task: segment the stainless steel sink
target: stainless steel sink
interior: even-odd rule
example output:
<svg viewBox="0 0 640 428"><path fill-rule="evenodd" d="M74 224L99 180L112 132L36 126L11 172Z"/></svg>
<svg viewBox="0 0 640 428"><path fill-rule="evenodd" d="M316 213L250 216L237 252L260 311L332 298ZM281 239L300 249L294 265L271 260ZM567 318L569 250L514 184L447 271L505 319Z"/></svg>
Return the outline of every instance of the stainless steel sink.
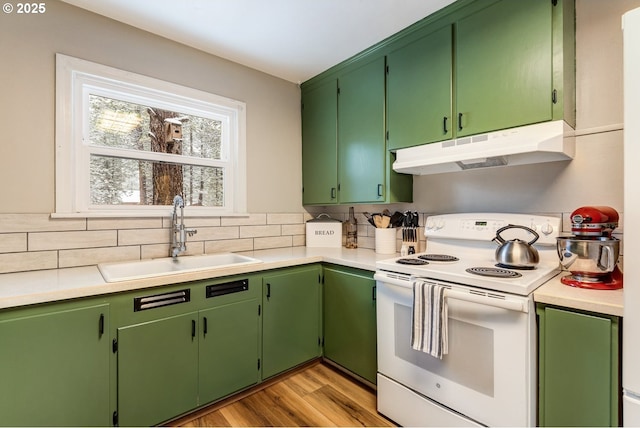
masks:
<svg viewBox="0 0 640 428"><path fill-rule="evenodd" d="M191 256L184 256L174 259L170 257L155 259L138 261L115 263L106 263L98 265L99 270L106 282L117 282L121 281L154 277L189 272L219 269L234 266L250 264L261 263L261 260L233 253L222 253L218 254Z"/></svg>

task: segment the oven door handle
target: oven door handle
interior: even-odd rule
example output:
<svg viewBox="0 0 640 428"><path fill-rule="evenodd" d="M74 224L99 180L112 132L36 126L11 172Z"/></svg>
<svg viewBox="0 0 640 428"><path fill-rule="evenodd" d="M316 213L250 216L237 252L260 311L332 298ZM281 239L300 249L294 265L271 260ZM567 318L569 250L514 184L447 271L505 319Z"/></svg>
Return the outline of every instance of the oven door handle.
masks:
<svg viewBox="0 0 640 428"><path fill-rule="evenodd" d="M521 301L508 300L463 292L447 289L445 292L445 297L453 299L486 305L509 310L527 313L529 312L527 302Z"/></svg>
<svg viewBox="0 0 640 428"><path fill-rule="evenodd" d="M526 313L529 312L528 300L509 300L475 294L449 289L445 290L445 296L451 299L459 300L491 306L504 309ZM383 272L375 272L374 279L385 284L397 286L412 290L413 279L407 275L389 275Z"/></svg>

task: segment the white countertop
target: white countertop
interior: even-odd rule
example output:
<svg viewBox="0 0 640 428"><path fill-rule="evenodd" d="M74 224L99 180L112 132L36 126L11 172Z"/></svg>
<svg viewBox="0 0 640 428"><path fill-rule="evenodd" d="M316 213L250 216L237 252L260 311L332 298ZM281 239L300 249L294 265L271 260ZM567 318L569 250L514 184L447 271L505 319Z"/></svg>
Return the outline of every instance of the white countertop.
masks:
<svg viewBox="0 0 640 428"><path fill-rule="evenodd" d="M375 261L394 257L398 254L378 254L368 249L287 247L287 248L246 252L242 254L259 259L262 263L184 273L179 273L151 278L109 283L105 281L96 266L4 274L0 274L0 309L78 298L88 297L165 285L262 271L305 264L324 262L371 271L375 271ZM538 302L618 316L623 315L623 290L607 291L581 289L563 285L558 276L534 291L534 300Z"/></svg>
<svg viewBox="0 0 640 428"><path fill-rule="evenodd" d="M0 274L0 309L85 297L89 297L185 282L256 272L273 269L320 262L333 263L356 268L374 271L376 260L394 257L394 254L377 254L371 249L321 248L289 247L287 248L246 252L242 254L259 259L262 263L220 268L203 271L178 273L150 278L108 283L103 278L96 266L47 270L5 274Z"/></svg>
<svg viewBox="0 0 640 428"><path fill-rule="evenodd" d="M566 285L560 282L560 277L570 274L567 271L562 273L544 284L534 292L534 299L536 302L605 314L623 317L623 298L624 294L623 289L613 290L599 290L579 288Z"/></svg>

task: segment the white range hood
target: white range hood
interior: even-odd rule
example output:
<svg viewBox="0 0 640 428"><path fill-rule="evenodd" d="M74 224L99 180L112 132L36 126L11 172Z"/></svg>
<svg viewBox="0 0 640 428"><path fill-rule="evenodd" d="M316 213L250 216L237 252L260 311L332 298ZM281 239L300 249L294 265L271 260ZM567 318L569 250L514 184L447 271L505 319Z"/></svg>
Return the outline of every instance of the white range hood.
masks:
<svg viewBox="0 0 640 428"><path fill-rule="evenodd" d="M417 175L423 175L461 171L470 169L518 165L571 160L575 154L575 132L564 120L559 120L503 130L472 136L397 150L393 168L396 172Z"/></svg>

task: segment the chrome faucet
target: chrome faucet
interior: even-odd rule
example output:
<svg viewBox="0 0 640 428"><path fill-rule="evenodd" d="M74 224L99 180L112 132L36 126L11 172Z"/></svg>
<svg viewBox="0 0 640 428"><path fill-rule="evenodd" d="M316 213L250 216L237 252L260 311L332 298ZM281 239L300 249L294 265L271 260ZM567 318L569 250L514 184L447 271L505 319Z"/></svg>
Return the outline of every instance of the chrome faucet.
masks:
<svg viewBox="0 0 640 428"><path fill-rule="evenodd" d="M184 203L183 198L179 195L175 195L173 202L172 227L172 233L170 255L175 261L180 253L186 251L186 247L187 235L192 236L197 233L197 229L191 229L185 228L184 221ZM178 223L177 209L180 208L180 222Z"/></svg>

